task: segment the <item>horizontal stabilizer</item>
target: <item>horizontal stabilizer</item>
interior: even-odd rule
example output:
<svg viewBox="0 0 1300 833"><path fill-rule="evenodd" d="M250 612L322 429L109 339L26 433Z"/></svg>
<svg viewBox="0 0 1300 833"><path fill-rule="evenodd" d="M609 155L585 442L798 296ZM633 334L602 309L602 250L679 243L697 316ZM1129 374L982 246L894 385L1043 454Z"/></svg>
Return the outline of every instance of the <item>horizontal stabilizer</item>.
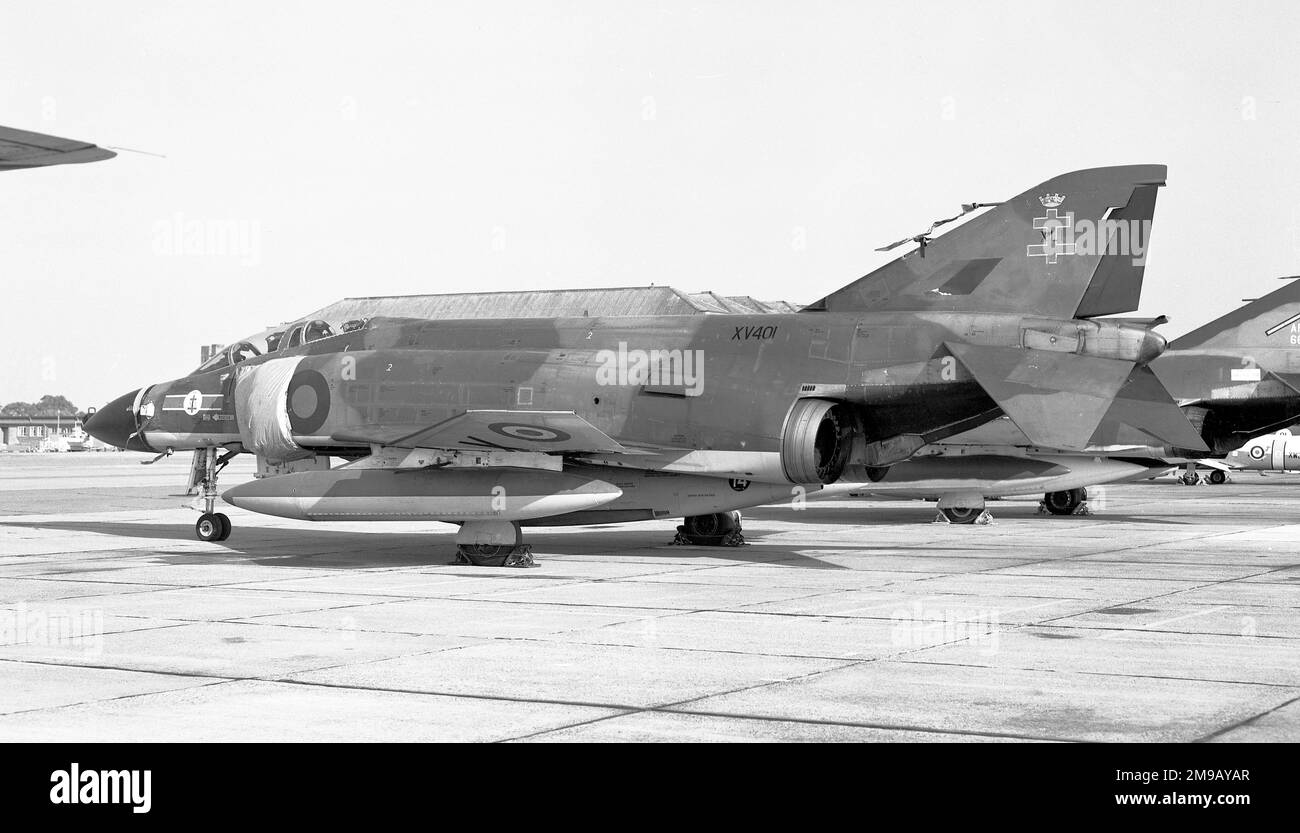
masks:
<svg viewBox="0 0 1300 833"><path fill-rule="evenodd" d="M1124 425L1154 437L1161 444L1194 451L1209 451L1208 447L1153 372L1146 365L1134 368L1094 435L1093 443L1097 445L1131 445L1142 443L1122 429Z"/></svg>
<svg viewBox="0 0 1300 833"><path fill-rule="evenodd" d="M371 443L402 448L421 448L467 450L499 450L562 453L590 452L627 453L627 449L572 411L557 411L471 410L434 425L413 431L406 427L367 426L355 432L347 431L334 435L333 439L345 442Z"/></svg>
<svg viewBox="0 0 1300 833"><path fill-rule="evenodd" d="M1125 362L1050 351L1001 347L980 347L967 344L947 343L947 347L970 372L989 395L1035 446L1072 451L1084 449L1128 377L1133 365Z"/></svg>

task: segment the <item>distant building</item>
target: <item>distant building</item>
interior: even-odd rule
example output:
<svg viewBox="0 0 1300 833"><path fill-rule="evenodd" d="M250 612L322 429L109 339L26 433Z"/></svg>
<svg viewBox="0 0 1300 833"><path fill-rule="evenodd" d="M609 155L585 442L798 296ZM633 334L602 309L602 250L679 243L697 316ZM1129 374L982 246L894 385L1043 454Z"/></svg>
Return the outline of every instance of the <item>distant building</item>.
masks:
<svg viewBox="0 0 1300 833"><path fill-rule="evenodd" d="M73 416L51 414L30 416L0 416L0 442L10 450L42 450L46 448L64 449L65 443L69 448L77 447L88 438L84 433L80 419Z"/></svg>

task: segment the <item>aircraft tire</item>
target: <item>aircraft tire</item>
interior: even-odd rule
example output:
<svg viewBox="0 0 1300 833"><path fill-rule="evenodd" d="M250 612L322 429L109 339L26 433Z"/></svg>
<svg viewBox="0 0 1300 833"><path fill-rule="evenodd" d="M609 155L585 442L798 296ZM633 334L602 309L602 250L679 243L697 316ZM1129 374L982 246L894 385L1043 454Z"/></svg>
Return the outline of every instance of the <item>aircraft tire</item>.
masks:
<svg viewBox="0 0 1300 833"><path fill-rule="evenodd" d="M215 513L214 518L218 520L221 526L221 531L219 537L213 540L220 541L224 541L229 538L232 531L232 524L228 516L223 513Z"/></svg>
<svg viewBox="0 0 1300 833"><path fill-rule="evenodd" d="M1209 483L1215 485L1220 485L1226 482L1227 476L1225 472L1221 470L1215 469L1208 474L1207 478Z"/></svg>
<svg viewBox="0 0 1300 833"><path fill-rule="evenodd" d="M1087 497L1086 489L1081 488L1048 493L1044 494L1044 505L1050 514L1059 515L1069 515L1074 513Z"/></svg>
<svg viewBox="0 0 1300 833"><path fill-rule="evenodd" d="M216 514L204 513L197 521L195 527L196 536L202 541L222 541L221 535L225 528Z"/></svg>

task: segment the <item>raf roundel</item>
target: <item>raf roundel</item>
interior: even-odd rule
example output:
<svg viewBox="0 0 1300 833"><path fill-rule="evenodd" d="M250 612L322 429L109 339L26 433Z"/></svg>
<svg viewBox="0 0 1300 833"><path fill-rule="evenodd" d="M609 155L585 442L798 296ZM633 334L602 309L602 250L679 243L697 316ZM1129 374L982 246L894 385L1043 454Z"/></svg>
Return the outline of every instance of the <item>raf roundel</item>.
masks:
<svg viewBox="0 0 1300 833"><path fill-rule="evenodd" d="M536 442L563 442L571 439L571 435L564 431L531 424L499 422L490 424L488 429L500 435L515 439Z"/></svg>
<svg viewBox="0 0 1300 833"><path fill-rule="evenodd" d="M296 435L313 434L324 424L330 409L330 393L328 385L322 374L314 370L299 370L292 378L287 390L287 410L292 430Z"/></svg>
<svg viewBox="0 0 1300 833"><path fill-rule="evenodd" d="M1249 453L1252 458L1257 460L1261 459L1265 456L1264 447L1257 445L1251 447Z"/></svg>

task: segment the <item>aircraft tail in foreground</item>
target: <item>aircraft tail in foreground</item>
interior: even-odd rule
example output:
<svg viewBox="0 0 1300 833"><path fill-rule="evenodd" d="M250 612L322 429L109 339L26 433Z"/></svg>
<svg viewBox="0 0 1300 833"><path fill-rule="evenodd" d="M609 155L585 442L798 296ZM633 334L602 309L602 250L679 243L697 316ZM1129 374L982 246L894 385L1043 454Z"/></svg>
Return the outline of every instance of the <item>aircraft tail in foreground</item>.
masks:
<svg viewBox="0 0 1300 833"><path fill-rule="evenodd" d="M924 234L898 241L919 243L919 248L804 308L809 311L849 312L872 311L1000 312L1063 318L1087 318L1136 310L1139 301L1157 191L1166 181L1165 165L1131 165L1080 170L1049 179L998 205L956 228L932 239Z"/></svg>

